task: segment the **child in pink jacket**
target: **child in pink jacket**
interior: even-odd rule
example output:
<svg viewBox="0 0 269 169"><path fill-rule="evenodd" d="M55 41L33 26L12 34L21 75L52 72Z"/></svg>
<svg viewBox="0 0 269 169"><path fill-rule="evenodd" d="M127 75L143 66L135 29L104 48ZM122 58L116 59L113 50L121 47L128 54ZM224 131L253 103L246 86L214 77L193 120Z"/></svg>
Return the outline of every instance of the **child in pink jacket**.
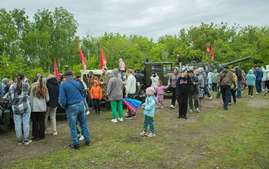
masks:
<svg viewBox="0 0 269 169"><path fill-rule="evenodd" d="M155 108L159 108L159 101L161 104L161 108L164 108L163 98L164 96L164 90L168 88L170 86L170 82L166 87L162 85L162 81L158 81L157 85L158 85L155 89L155 93L157 93L157 107Z"/></svg>

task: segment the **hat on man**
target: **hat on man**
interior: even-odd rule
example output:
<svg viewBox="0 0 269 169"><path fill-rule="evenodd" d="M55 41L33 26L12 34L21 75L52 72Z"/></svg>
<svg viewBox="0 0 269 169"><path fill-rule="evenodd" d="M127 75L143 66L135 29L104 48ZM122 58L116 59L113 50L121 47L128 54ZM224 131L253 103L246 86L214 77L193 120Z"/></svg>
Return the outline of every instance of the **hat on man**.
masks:
<svg viewBox="0 0 269 169"><path fill-rule="evenodd" d="M93 71L89 71L89 74L93 74Z"/></svg>
<svg viewBox="0 0 269 169"><path fill-rule="evenodd" d="M234 66L239 66L239 64L235 64Z"/></svg>
<svg viewBox="0 0 269 169"><path fill-rule="evenodd" d="M258 67L260 67L260 65L255 66Z"/></svg>
<svg viewBox="0 0 269 169"><path fill-rule="evenodd" d="M69 70L65 71L65 72L63 76L73 76L73 72Z"/></svg>

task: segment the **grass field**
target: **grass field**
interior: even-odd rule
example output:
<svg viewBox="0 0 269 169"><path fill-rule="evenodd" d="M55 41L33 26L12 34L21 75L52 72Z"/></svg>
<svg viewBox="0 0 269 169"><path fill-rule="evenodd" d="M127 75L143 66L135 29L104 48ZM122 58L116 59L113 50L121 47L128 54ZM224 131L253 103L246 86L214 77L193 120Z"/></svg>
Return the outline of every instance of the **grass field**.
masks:
<svg viewBox="0 0 269 169"><path fill-rule="evenodd" d="M177 110L171 110L168 106L163 109L156 109L155 120L156 137L151 138L145 137L140 137L139 134L142 130L144 117L141 109L138 113L138 116L134 119L116 123L111 123L111 112L101 112L101 116L93 113L88 117L88 125L90 130L92 143L90 147L86 147L83 142L80 143L81 149L76 151L66 148L71 141L71 139L66 119L59 120L57 124L59 136L54 137L47 134L46 139L39 142L35 142L28 146L17 146L15 134L14 130L6 130L2 129L0 136L0 168L256 168L269 168L269 96L255 95L254 98L249 98L244 90L241 100L240 98L237 104L229 107L229 111L223 111L221 100L206 100L203 105L202 109L202 113L188 113L189 119L177 119ZM166 106L170 104L170 99L165 99Z"/></svg>

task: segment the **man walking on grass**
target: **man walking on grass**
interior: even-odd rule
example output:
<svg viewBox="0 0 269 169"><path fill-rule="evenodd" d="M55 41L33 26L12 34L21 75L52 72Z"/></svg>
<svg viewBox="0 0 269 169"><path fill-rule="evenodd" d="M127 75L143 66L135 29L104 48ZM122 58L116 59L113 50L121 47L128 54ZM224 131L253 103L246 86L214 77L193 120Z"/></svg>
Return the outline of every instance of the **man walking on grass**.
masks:
<svg viewBox="0 0 269 169"><path fill-rule="evenodd" d="M256 85L255 83L256 87L256 91L257 90L256 94L260 94L261 92L261 84L263 76L263 71L261 70L259 65L257 66L256 67L255 75L256 77Z"/></svg>
<svg viewBox="0 0 269 169"><path fill-rule="evenodd" d="M223 104L224 104L223 108L224 110L228 110L228 103L231 96L231 86L233 83L235 87L236 85L236 84L235 80L233 76L233 74L229 69L228 65L225 65L223 69L219 74L218 81L217 83L218 89L222 94Z"/></svg>
<svg viewBox="0 0 269 169"><path fill-rule="evenodd" d="M60 92L59 94L61 106L66 110L67 119L69 124L71 137L73 140L73 144L69 144L69 148L75 149L79 149L80 148L79 143L77 129L77 123L80 124L80 128L82 129L82 134L84 137L84 139L86 146L90 146L90 134L88 129L86 116L84 106L83 85L73 79L73 75L72 71L68 70L64 73L63 77L67 80L60 85Z"/></svg>

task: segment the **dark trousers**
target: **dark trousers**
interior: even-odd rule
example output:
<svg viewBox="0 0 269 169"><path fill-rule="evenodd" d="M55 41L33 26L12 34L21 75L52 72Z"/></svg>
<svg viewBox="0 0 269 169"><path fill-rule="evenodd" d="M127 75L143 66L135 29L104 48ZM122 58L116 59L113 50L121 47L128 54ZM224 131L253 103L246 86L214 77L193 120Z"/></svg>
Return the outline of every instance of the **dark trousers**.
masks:
<svg viewBox="0 0 269 169"><path fill-rule="evenodd" d="M236 90L231 89L231 97L229 98L229 102L230 104L232 99L231 98L232 96L234 103L236 103Z"/></svg>
<svg viewBox="0 0 269 169"><path fill-rule="evenodd" d="M269 81L265 81L265 85L267 88L268 91L269 89Z"/></svg>
<svg viewBox="0 0 269 169"><path fill-rule="evenodd" d="M188 107L188 93L180 93L180 95L178 97L179 113L179 116L186 116Z"/></svg>
<svg viewBox="0 0 269 169"><path fill-rule="evenodd" d="M212 91L215 92L217 91L217 83L212 83Z"/></svg>
<svg viewBox="0 0 269 169"><path fill-rule="evenodd" d="M171 88L172 96L172 98L171 105L175 106L176 96L176 88Z"/></svg>
<svg viewBox="0 0 269 169"><path fill-rule="evenodd" d="M208 84L204 84L204 94L207 95L209 96L207 97L211 97L211 94L209 92L207 86L208 88Z"/></svg>
<svg viewBox="0 0 269 169"><path fill-rule="evenodd" d="M32 131L32 136L35 138L45 138L45 112L32 112L32 118L33 122Z"/></svg>
<svg viewBox="0 0 269 169"><path fill-rule="evenodd" d="M93 99L94 107L94 108L96 111L100 111L100 100L98 99Z"/></svg>
<svg viewBox="0 0 269 169"><path fill-rule="evenodd" d="M256 89L258 93L261 93L261 81L260 80L256 80Z"/></svg>
<svg viewBox="0 0 269 169"><path fill-rule="evenodd" d="M231 96L231 86L221 86L222 100L223 98L224 108L226 110L228 110L228 105L229 99Z"/></svg>
<svg viewBox="0 0 269 169"><path fill-rule="evenodd" d="M190 109L193 110L193 100L194 98L194 103L195 109L197 109L199 105L198 101L199 99L199 94L196 92L190 93L192 92L188 92L188 101Z"/></svg>
<svg viewBox="0 0 269 169"><path fill-rule="evenodd" d="M131 111L128 107L128 115L129 117L136 116L136 114L135 111L133 115ZM128 98L133 99L134 98L134 94L128 94Z"/></svg>
<svg viewBox="0 0 269 169"><path fill-rule="evenodd" d="M253 96L253 90L254 86L248 86L248 95Z"/></svg>

